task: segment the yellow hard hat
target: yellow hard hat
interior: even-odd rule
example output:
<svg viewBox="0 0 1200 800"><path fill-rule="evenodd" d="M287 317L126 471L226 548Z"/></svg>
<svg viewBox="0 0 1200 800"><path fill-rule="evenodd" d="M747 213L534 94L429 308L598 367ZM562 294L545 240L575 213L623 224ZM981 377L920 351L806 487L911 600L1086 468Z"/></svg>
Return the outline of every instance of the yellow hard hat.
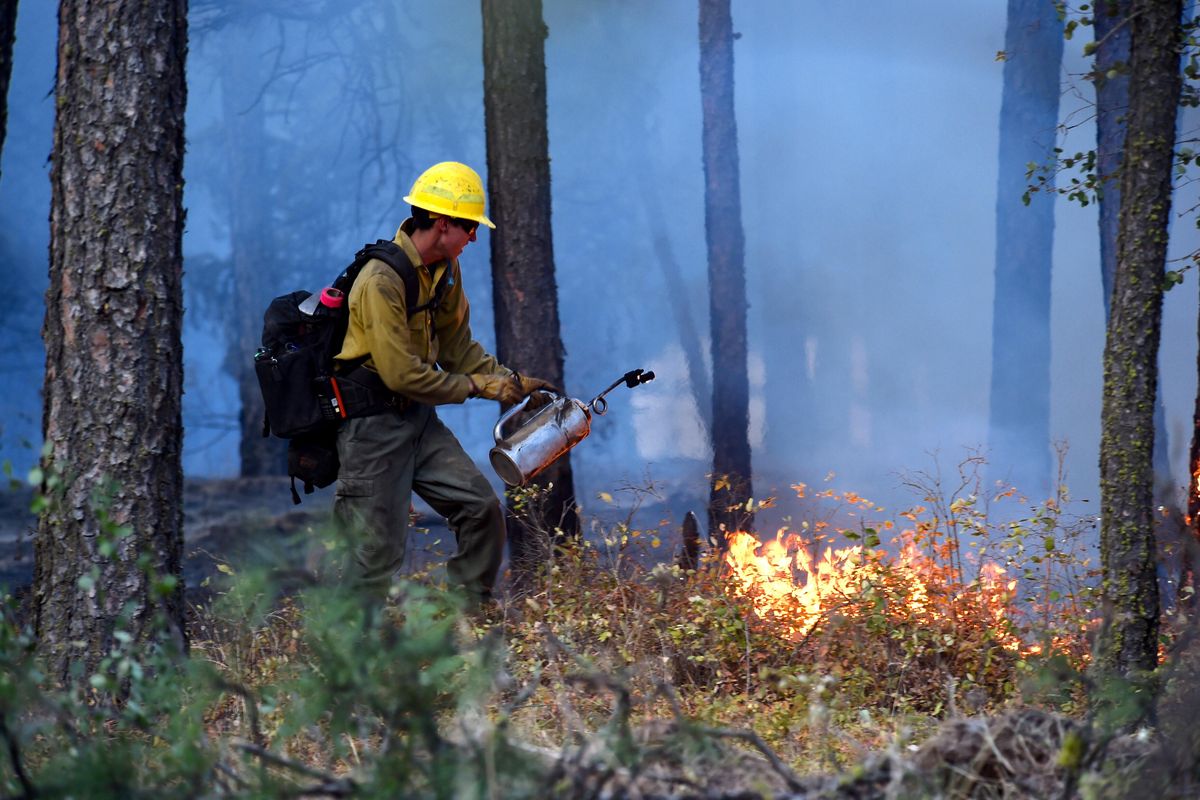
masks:
<svg viewBox="0 0 1200 800"><path fill-rule="evenodd" d="M403 198L404 202L437 214L477 221L494 230L495 224L485 216L485 200L483 183L478 173L464 164L450 161L438 163L429 168L416 179L409 194Z"/></svg>

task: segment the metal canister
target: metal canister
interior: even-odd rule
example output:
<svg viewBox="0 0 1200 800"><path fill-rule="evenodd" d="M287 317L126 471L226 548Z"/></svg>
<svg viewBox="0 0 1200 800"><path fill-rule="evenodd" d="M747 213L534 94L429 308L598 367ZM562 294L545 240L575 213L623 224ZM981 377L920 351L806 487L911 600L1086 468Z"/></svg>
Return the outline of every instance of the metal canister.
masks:
<svg viewBox="0 0 1200 800"><path fill-rule="evenodd" d="M509 486L520 486L535 476L589 435L592 414L603 416L607 409L606 395L623 383L630 389L655 379L654 373L639 368L626 373L588 403L552 392L544 392L552 398L545 406L536 411L529 420L511 435L504 436L504 425L529 406L530 396L503 415L494 427L493 434L496 445L490 452L490 460L497 475Z"/></svg>
<svg viewBox="0 0 1200 800"><path fill-rule="evenodd" d="M527 406L529 397L501 416L494 428L493 435L496 445L490 452L490 461L497 475L509 486L519 486L531 479L589 435L591 426L591 407L579 400L564 396L555 396L554 400L537 411L524 425L508 436L504 436L504 426Z"/></svg>

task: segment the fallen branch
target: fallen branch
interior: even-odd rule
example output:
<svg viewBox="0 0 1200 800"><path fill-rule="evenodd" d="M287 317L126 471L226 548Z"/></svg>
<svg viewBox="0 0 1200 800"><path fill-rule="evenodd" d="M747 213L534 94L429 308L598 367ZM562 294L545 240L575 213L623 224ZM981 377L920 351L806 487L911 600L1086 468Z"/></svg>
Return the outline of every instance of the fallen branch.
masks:
<svg viewBox="0 0 1200 800"><path fill-rule="evenodd" d="M22 761L18 742L9 729L4 715L0 714L0 737L6 742L6 749L15 774L22 788L25 797L30 798L36 797L37 791L31 780L26 772Z"/></svg>
<svg viewBox="0 0 1200 800"><path fill-rule="evenodd" d="M280 755L256 744L242 741L233 743L234 747L255 756L266 763L288 770L319 781L318 785L297 790L291 796L320 796L349 797L358 792L358 786L352 779L334 776Z"/></svg>

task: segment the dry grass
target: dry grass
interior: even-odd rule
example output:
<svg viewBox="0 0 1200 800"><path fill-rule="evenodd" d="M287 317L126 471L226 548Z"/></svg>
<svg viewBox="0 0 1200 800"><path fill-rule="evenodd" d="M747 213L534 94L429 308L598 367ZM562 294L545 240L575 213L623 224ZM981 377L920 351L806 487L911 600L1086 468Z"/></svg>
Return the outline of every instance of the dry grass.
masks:
<svg viewBox="0 0 1200 800"><path fill-rule="evenodd" d="M589 543L546 549L542 567L520 597L513 597L486 619L462 618L454 630L458 648L486 668L488 688L435 711L439 739L484 757L499 745L519 754L558 796L765 797L1073 797L1083 786L1092 797L1133 780L1152 764L1157 774L1179 775L1184 759L1144 742L1104 735L1082 714L1087 630L1077 619L1089 598L1060 592L1061 580L1088 566L1046 549L1032 571L1020 568L1029 540L1054 534L1058 508L1044 509L1031 533L1006 525L998 542L978 505L945 499L934 511L910 512L909 521L929 559L919 606L910 602L914 580L881 550L868 588L837 599L802 637L785 634L779 620L755 611L754 593L736 585L718 562L687 573L670 562L666 534L620 526ZM313 659L303 629L313 623L314 610L287 599L237 620L202 614L195 652L213 664L232 688L207 712L208 735L266 747L332 781L361 774L388 745L388 732L375 723L339 733L320 721L296 732L285 725L292 699L270 688ZM1015 578L1032 584L1005 600L1009 618L999 635L995 602L986 602L960 554L973 538L1005 556ZM400 631L405 611L399 606L391 612Z"/></svg>

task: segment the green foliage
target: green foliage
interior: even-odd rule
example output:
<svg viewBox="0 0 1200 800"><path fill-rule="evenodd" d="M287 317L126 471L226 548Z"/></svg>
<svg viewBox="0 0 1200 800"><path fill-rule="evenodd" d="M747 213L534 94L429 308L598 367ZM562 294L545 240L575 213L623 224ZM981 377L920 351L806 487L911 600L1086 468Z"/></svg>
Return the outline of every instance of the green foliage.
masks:
<svg viewBox="0 0 1200 800"><path fill-rule="evenodd" d="M286 593L268 571L223 566L228 584L193 623L191 657L181 658L166 627L141 644L119 631L96 671L68 687L48 684L12 600L5 601L0 627L0 746L0 795L57 797L214 796L498 797L591 796L671 765L719 764L729 737L807 769L844 770L862 747L902 747L946 717L992 709L1017 698L1059 711L1077 712L1083 690L1123 699L1154 686L1094 685L1088 675L1083 623L1094 615L1080 528L1065 515L1066 490L1013 520L998 515L992 503L1019 497L1010 490L983 491L969 458L946 485L937 471L907 478L923 503L898 515L902 533L870 502L851 492L818 492L800 528L821 548L860 544L862 579L798 630L786 616L763 608L713 557L691 572L670 563L663 550L673 531L636 528L632 515L575 543L556 542L553 528L544 529L546 562L521 598L509 607L469 615L458 596L426 580L396 583L387 602L314 575ZM1113 727L1145 718L1145 703L1112 703L1112 720L1097 718L1050 751L1057 770L1085 772L1101 761ZM980 580L986 564L1002 566L1022 587L997 617ZM928 561L897 560L888 552L889 535L900 535ZM321 532L332 563L354 545ZM796 791L783 765L770 778ZM1176 706L1191 707L1191 695L1181 691Z"/></svg>
<svg viewBox="0 0 1200 800"><path fill-rule="evenodd" d="M1096 149L1078 151L1071 155L1065 155L1064 147L1055 147L1052 156L1043 165L1031 162L1026 165L1026 178L1029 183L1022 197L1023 204L1029 205L1034 194L1049 192L1063 196L1083 207L1099 201L1108 186L1119 188L1120 170L1104 176L1098 174ZM1185 108L1200 107L1200 16L1180 22L1182 86L1179 105ZM1070 41L1079 28L1094 26L1094 13L1105 13L1093 4L1084 4L1072 9L1064 2L1055 2L1059 18L1064 21L1064 37ZM1176 149L1174 175L1177 187L1185 185L1196 179L1190 172L1197 164L1196 151L1186 145L1187 140ZM1096 86L1129 74L1129 63L1117 61L1104 71L1094 68L1081 77ZM1186 256L1191 263L1181 268L1166 271L1162 287L1164 292L1183 282L1185 273L1200 261L1200 249ZM1090 41L1083 45L1083 55L1091 59L1097 56L1098 42ZM1198 205L1186 210L1195 217L1195 224L1200 228L1200 216L1195 215ZM1062 125L1060 132L1068 136L1072 126ZM1065 185L1058 185L1064 175L1069 177Z"/></svg>
<svg viewBox="0 0 1200 800"><path fill-rule="evenodd" d="M18 625L15 604L7 598L0 626L0 735L12 756L0 770L0 792L44 797L281 796L322 787L369 797L422 796L445 798L483 796L490 779L484 764L503 759L508 777L522 775L522 756L508 751L504 738L473 740L444 725L445 720L480 712L492 695L497 653L494 639L472 640L457 597L429 587L405 584L388 605L375 604L353 590L335 586L314 586L268 611L274 599L269 582L250 574L237 576L217 615L208 620L208 630L248 635L254 646L242 650L234 640L209 640L191 659L178 660L166 632L141 646L119 631L112 651L89 680L67 687L48 686L37 663L29 630ZM529 796L515 779L504 796Z"/></svg>

